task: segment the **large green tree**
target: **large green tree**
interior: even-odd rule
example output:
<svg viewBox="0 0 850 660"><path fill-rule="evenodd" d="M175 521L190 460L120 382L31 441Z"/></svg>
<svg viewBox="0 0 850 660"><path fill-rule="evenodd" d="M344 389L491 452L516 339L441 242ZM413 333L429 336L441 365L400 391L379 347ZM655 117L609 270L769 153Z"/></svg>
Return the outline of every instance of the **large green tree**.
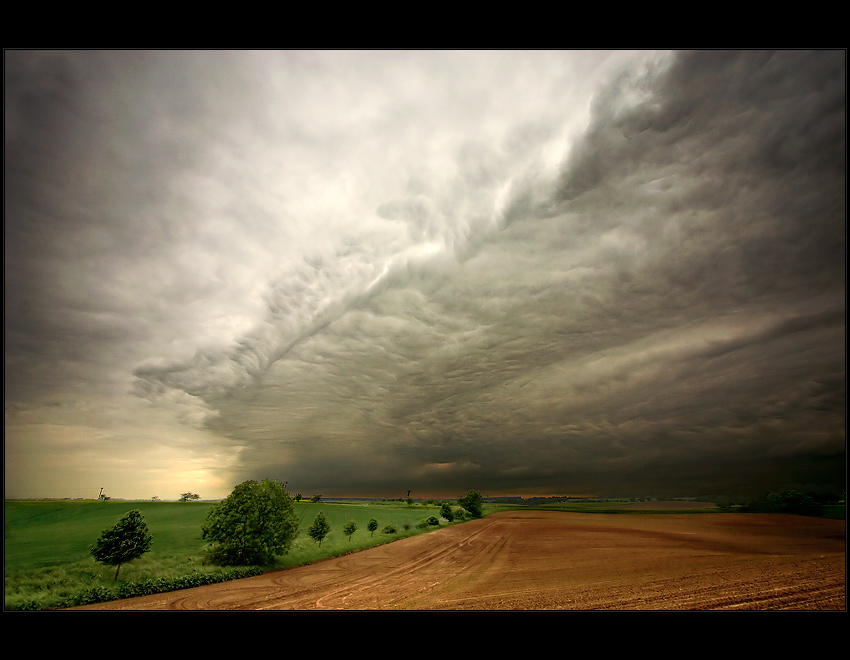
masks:
<svg viewBox="0 0 850 660"><path fill-rule="evenodd" d="M211 508L202 526L202 538L210 542L206 551L211 561L221 565L271 565L274 561L274 556L287 553L298 532L299 520L288 492L280 481L267 479L261 482L250 480L236 486L229 496Z"/></svg>
<svg viewBox="0 0 850 660"><path fill-rule="evenodd" d="M474 518L479 518L483 516L483 498L479 492L475 490L469 490L466 495L458 499L458 504L462 507Z"/></svg>
<svg viewBox="0 0 850 660"><path fill-rule="evenodd" d="M132 510L122 517L114 527L103 531L102 535L90 549L91 553L97 561L116 567L115 579L117 580L121 565L141 556L148 551L152 543L152 538L144 518L139 510Z"/></svg>

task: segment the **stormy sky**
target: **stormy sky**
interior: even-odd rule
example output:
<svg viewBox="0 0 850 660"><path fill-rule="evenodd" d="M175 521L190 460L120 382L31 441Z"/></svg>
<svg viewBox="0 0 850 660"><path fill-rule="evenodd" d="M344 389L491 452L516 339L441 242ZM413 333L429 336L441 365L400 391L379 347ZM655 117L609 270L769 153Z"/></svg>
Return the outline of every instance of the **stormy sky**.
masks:
<svg viewBox="0 0 850 660"><path fill-rule="evenodd" d="M246 479L278 478L305 496L457 497L473 487L486 495L574 494L682 496L787 489L845 490L845 85L846 51L70 51L5 51L4 276L5 495L14 497L112 497L176 499L185 490L218 499Z"/></svg>

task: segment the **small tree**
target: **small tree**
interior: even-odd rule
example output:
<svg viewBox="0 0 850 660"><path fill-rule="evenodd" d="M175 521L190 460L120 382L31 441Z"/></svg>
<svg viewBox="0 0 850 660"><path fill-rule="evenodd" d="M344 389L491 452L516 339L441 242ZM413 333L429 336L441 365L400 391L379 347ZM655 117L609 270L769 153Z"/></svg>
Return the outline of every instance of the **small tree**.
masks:
<svg viewBox="0 0 850 660"><path fill-rule="evenodd" d="M308 528L308 534L314 541L318 542L320 547L322 542L329 532L330 530L330 526L323 512L319 512L314 521Z"/></svg>
<svg viewBox="0 0 850 660"><path fill-rule="evenodd" d="M474 490L469 490L466 495L458 499L458 504L462 507L474 518L480 518L483 514L483 498L479 492Z"/></svg>
<svg viewBox="0 0 850 660"><path fill-rule="evenodd" d="M187 492L182 494L179 501L184 502L199 500L200 496L195 493Z"/></svg>
<svg viewBox="0 0 850 660"><path fill-rule="evenodd" d="M299 519L288 493L281 481L268 479L261 482L250 480L238 485L229 496L211 508L202 526L202 538L211 542L207 550L210 561L222 565L268 565L273 563L275 554L287 553L298 532Z"/></svg>
<svg viewBox="0 0 850 660"><path fill-rule="evenodd" d="M350 520L344 525L343 530L344 534L348 536L350 541L353 534L357 530L357 525L354 520Z"/></svg>
<svg viewBox="0 0 850 660"><path fill-rule="evenodd" d="M310 502L315 503L320 503L321 501L321 497L323 497L319 494L315 495L310 499Z"/></svg>
<svg viewBox="0 0 850 660"><path fill-rule="evenodd" d="M152 543L152 539L145 521L139 510L132 510L125 515L113 528L105 530L90 550L96 561L116 567L115 579L117 581L121 565L141 556L148 551Z"/></svg>
<svg viewBox="0 0 850 660"><path fill-rule="evenodd" d="M373 536L375 530L377 530L378 526L377 520L373 518L371 518L367 526L370 532L370 536Z"/></svg>
<svg viewBox="0 0 850 660"><path fill-rule="evenodd" d="M444 501L441 506L441 510L440 515L448 521L451 522L454 520L454 514L450 504Z"/></svg>

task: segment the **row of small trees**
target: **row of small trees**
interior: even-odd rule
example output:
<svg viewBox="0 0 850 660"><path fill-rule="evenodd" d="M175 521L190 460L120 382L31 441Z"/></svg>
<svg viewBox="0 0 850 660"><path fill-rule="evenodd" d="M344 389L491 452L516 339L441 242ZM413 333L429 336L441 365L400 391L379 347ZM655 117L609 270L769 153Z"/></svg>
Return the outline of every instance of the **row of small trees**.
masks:
<svg viewBox="0 0 850 660"><path fill-rule="evenodd" d="M314 521L308 528L308 535L320 545L331 529L323 512L319 512ZM464 517L463 511L454 512L448 503L442 503L440 516L450 522ZM348 520L343 526L342 531L350 540L358 528L355 520ZM440 522L438 516L430 516L417 526L423 528L429 526L438 526ZM368 523L367 528L372 536L378 528L378 523L375 518L371 518ZM381 532L388 534L393 534L397 532L397 528L391 524L387 524ZM409 529L409 525L405 523L405 529Z"/></svg>
<svg viewBox="0 0 850 660"><path fill-rule="evenodd" d="M250 480L238 485L228 497L212 506L201 528L202 539L208 541L207 554L212 562L222 565L270 565L275 556L287 552L298 533L299 520L284 484L277 480L267 480L260 482ZM105 531L90 551L97 561L116 567L115 580L122 564L142 556L152 546L152 538L140 511L134 510L126 514L113 528ZM471 490L457 501L473 519L483 516L483 497L476 491ZM320 511L308 529L308 535L320 545L330 531L330 526L324 514ZM441 517L451 521L457 516L449 504L444 502L441 507ZM343 527L343 531L350 539L357 529L356 521L350 520ZM378 527L378 522L372 517L366 527L373 536ZM397 529L388 525L383 531L393 534ZM183 500L188 501L198 497L188 492ZM432 516L437 525L440 520ZM435 524L429 519L426 524Z"/></svg>
<svg viewBox="0 0 850 660"><path fill-rule="evenodd" d="M322 542L329 533L331 528L323 512L319 512L314 521L308 528L307 532L309 536L321 546ZM476 492L471 490L463 499L472 511L471 515L479 518L482 514L483 498ZM441 502L440 516L450 522L464 517L463 508L456 513L448 502ZM349 519L343 526L342 531L350 540L357 529L357 522ZM439 517L431 516L418 526L423 527L440 525ZM376 518L371 518L368 523L367 528L372 536L379 526ZM389 534L396 533L397 529L392 525L387 525L382 531Z"/></svg>

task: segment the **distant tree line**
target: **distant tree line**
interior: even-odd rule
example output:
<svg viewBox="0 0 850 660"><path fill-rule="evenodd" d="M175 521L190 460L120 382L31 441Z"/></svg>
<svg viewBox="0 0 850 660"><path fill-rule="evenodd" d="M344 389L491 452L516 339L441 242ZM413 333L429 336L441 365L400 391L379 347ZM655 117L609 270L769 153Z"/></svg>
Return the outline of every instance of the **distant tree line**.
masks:
<svg viewBox="0 0 850 660"><path fill-rule="evenodd" d="M749 501L739 508L741 512L783 513L812 516L822 515L824 504L834 503L838 501L836 496L815 496L811 494L794 491L783 491L779 492L769 492Z"/></svg>

